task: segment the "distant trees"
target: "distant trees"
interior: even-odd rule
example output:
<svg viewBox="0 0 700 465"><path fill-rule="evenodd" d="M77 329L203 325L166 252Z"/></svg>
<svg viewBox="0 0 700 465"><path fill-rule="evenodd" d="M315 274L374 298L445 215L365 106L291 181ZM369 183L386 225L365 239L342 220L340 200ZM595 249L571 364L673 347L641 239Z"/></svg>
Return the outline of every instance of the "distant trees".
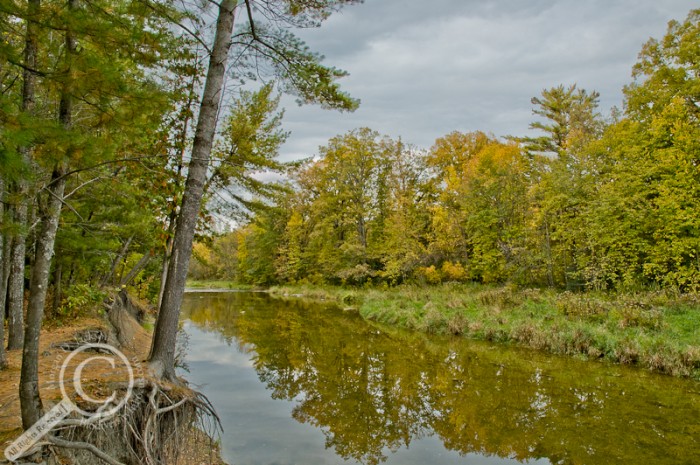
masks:
<svg viewBox="0 0 700 465"><path fill-rule="evenodd" d="M353 284L467 280L553 286L570 289L626 289L653 286L672 287L682 291L700 290L700 145L700 80L697 58L700 54L700 10L693 10L684 22L672 22L664 39L648 41L634 70L635 81L625 88L626 109L606 122L598 111L599 94L573 86L557 86L532 99L537 120L530 125L541 135L506 143L484 133L452 133L438 139L430 152L418 150L364 128L333 138L319 152L319 157L300 166L292 177L294 191L277 200L278 222L258 221L262 214L234 234L246 233L245 255L257 254L256 247L263 243L275 274L259 281L257 272L239 261L238 280L257 283L306 281Z"/></svg>

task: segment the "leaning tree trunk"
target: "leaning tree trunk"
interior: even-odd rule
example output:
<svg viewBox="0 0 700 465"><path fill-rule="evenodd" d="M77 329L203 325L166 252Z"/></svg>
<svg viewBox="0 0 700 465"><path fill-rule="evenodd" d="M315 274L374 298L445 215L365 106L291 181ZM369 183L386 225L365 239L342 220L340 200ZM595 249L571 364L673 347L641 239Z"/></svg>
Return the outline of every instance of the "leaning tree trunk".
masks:
<svg viewBox="0 0 700 465"><path fill-rule="evenodd" d="M26 235L24 230L27 226L28 196L28 182L20 176L17 186L17 198L15 208L15 220L21 229L13 241L8 299L9 311L8 338L8 349L14 350L22 347L24 326L23 319L25 257L26 249ZM35 105L35 93L36 77L33 71L37 68L37 48L38 26L36 21L40 6L40 0L28 0L27 5L28 16L25 40L22 103L22 110L26 113L33 112ZM20 151L25 168L29 169L30 146L22 146Z"/></svg>
<svg viewBox="0 0 700 465"><path fill-rule="evenodd" d="M236 0L222 0L219 5L215 37L209 64L193 145L191 160L174 238L165 289L155 329L149 360L150 367L155 375L175 382L175 348L179 317L197 220L199 215L210 155L217 123L217 117L222 96L226 64L231 44L236 4Z"/></svg>
<svg viewBox="0 0 700 465"><path fill-rule="evenodd" d="M148 250L137 263L129 272L126 277L122 278L119 284L120 287L122 287L130 284L133 279L144 269L150 260L152 256Z"/></svg>
<svg viewBox="0 0 700 465"><path fill-rule="evenodd" d="M118 253L113 262L109 272L103 279L101 285L105 286L109 284L114 284L114 277L116 273L117 268L122 262L127 253L131 243L135 235L131 235L124 244Z"/></svg>
<svg viewBox="0 0 700 465"><path fill-rule="evenodd" d="M179 188L186 153L188 130L191 118L192 110L195 103L195 89L197 81L198 72L196 70L192 76L192 80L190 84L189 93L186 105L186 111L181 131L179 135L179 157L175 179L175 186L176 192ZM158 296L157 307L160 310L167 280L169 264L173 243L173 237L176 225L177 217L177 206L174 200L172 208L168 216L168 224L165 248L163 254L163 258L160 287Z"/></svg>
<svg viewBox="0 0 700 465"><path fill-rule="evenodd" d="M66 179L66 170L64 161L59 159L52 174L51 180L46 189L48 193L45 206L40 211L40 228L36 242L36 251L30 284L30 291L21 370L19 394L23 427L25 431L38 421L44 413L39 391L38 376L39 339L46 302L47 291L55 242L63 201ZM58 119L64 130L70 130L72 123L72 99L69 89L71 78L71 61L76 49L76 44L69 27L66 32L65 41L66 78L60 99ZM68 0L68 10L77 9L77 0Z"/></svg>
<svg viewBox="0 0 700 465"><path fill-rule="evenodd" d="M41 214L39 234L37 238L36 256L32 271L29 300L24 341L20 382L20 400L23 426L25 430L37 422L43 414L43 410L38 387L38 371L39 339L43 318L50 273L51 264L62 204L65 186L64 168L57 167L53 173L45 210Z"/></svg>

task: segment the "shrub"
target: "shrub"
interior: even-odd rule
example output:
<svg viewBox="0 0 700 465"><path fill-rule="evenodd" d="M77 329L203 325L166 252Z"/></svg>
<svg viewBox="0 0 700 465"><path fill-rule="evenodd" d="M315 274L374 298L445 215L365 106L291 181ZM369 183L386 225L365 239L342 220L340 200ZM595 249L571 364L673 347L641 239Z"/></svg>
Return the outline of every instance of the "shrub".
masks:
<svg viewBox="0 0 700 465"><path fill-rule="evenodd" d="M631 301L624 301L613 312L613 316L618 320L620 328L635 327L656 331L664 327L663 315L662 312L643 303Z"/></svg>
<svg viewBox="0 0 700 465"><path fill-rule="evenodd" d="M444 281L454 281L461 282L467 279L467 273L465 269L461 263L454 263L447 261L442 264L441 271L442 277Z"/></svg>
<svg viewBox="0 0 700 465"><path fill-rule="evenodd" d="M420 267L418 270L419 275L425 279L429 284L437 284L441 282L441 277L440 272L436 269L434 265L427 267Z"/></svg>
<svg viewBox="0 0 700 465"><path fill-rule="evenodd" d="M86 284L77 284L70 287L66 290L66 295L60 308L59 312L61 316L75 317L90 310L103 301L105 297L105 293Z"/></svg>
<svg viewBox="0 0 700 465"><path fill-rule="evenodd" d="M370 281L376 276L376 272L367 264L359 264L352 268L347 268L340 271L336 274L343 284L352 285L361 285L372 282Z"/></svg>

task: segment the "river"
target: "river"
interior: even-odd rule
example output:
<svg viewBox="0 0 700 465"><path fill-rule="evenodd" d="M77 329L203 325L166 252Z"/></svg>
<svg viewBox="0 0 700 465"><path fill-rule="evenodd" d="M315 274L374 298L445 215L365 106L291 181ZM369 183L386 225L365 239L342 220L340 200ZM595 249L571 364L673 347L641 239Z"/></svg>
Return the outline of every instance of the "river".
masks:
<svg viewBox="0 0 700 465"><path fill-rule="evenodd" d="M224 432L221 438L223 458L234 465L419 464L451 465L540 464L584 465L633 464L700 464L700 383L651 373L642 370L543 354L537 351L450 337L420 334L371 324L355 314L327 305L299 300L275 299L264 293L242 292L188 292L183 308L183 368L186 378L209 397L222 419Z"/></svg>

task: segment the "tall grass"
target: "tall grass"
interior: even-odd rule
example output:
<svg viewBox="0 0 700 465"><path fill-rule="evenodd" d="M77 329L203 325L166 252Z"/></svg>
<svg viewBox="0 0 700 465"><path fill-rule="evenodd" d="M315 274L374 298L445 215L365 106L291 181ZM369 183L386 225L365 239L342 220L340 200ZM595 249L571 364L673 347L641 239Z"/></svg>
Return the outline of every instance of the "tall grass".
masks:
<svg viewBox="0 0 700 465"><path fill-rule="evenodd" d="M214 280L188 280L186 284L186 288L197 289L227 289L250 290L255 288L255 286L248 284L241 284L230 281Z"/></svg>
<svg viewBox="0 0 700 465"><path fill-rule="evenodd" d="M623 364L637 365L655 371L672 375L700 379L700 296L657 291L622 294L557 292L552 290L520 289L508 286L490 287L473 284L448 284L426 287L408 285L385 289L371 288L367 289L308 286L284 286L270 289L273 295L302 297L335 302L344 308L355 308L368 320L430 333L450 334L492 341L513 343L551 352L591 359L603 359Z"/></svg>

